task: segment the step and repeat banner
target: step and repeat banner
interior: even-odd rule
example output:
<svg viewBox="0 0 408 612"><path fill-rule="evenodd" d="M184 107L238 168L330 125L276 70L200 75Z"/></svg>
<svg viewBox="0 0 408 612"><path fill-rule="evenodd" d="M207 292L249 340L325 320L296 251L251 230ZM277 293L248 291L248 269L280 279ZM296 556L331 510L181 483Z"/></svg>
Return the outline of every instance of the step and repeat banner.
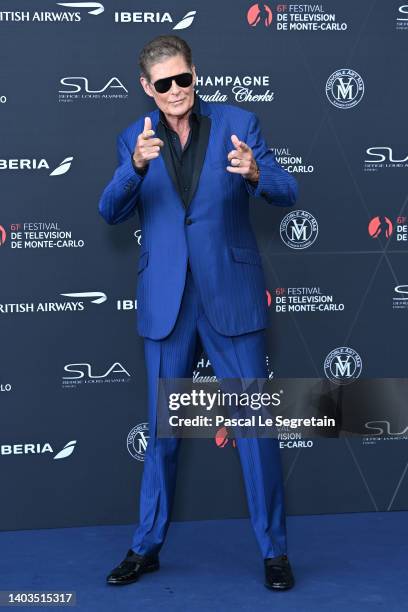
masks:
<svg viewBox="0 0 408 612"><path fill-rule="evenodd" d="M408 509L408 418L393 420L394 411L407 406L408 233L406 112L408 93L405 66L408 44L408 5L401 1L344 3L339 0L305 4L256 3L244 0L213 2L117 0L57 2L53 0L0 0L0 108L1 130L0 163L0 335L0 529L19 529L137 522L141 474L148 436L143 340L137 336L136 272L142 234L137 215L118 226L108 226L98 214L98 201L117 164L116 137L126 126L154 108L139 84L138 53L144 44L159 34L178 34L192 46L198 93L205 101L238 105L258 114L265 138L280 164L299 180L299 199L294 207L271 206L259 198L250 201L251 217L265 268L269 313L267 365L270 377L348 379L349 385L339 384L337 406L373 406L379 419L370 422L365 436L305 439L289 429L280 436L289 515ZM235 441L221 435L212 439L182 440L174 520L248 516ZM203 353L192 374L196 382L212 381L211 364Z"/></svg>

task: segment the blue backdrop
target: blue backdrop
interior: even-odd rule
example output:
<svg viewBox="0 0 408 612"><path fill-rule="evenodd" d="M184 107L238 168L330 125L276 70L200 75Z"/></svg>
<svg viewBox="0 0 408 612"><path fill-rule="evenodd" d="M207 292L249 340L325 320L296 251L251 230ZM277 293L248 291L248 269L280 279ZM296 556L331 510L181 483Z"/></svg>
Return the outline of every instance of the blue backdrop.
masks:
<svg viewBox="0 0 408 612"><path fill-rule="evenodd" d="M51 0L3 0L0 12L0 107L1 129L0 174L1 357L0 366L0 529L12 529L136 522L144 452L148 441L145 374L142 341L136 334L136 274L140 237L137 215L120 226L108 227L96 212L100 194L116 168L116 134L153 107L138 83L138 53L143 44L158 34L177 33L191 44L198 76L197 91L207 101L235 103L258 114L265 137L282 165L296 176L301 191L294 209L272 207L261 200L251 200L251 214L268 281L269 324L267 361L271 377L335 377L339 373L373 380L353 393L353 385L345 386L340 399L359 406L368 401L384 416L364 437L303 441L294 434L281 440L289 514L400 510L408 508L407 421L394 423L389 414L406 403L406 341L408 309L407 242L407 180L408 152L405 134L407 83L403 77L408 35L408 4L370 0L344 4L339 0L307 5L260 3L226 0L221 3L148 1L58 2ZM184 440L182 444L174 520L248 516L236 448L227 440ZM195 368L194 379L213 376L205 354Z"/></svg>

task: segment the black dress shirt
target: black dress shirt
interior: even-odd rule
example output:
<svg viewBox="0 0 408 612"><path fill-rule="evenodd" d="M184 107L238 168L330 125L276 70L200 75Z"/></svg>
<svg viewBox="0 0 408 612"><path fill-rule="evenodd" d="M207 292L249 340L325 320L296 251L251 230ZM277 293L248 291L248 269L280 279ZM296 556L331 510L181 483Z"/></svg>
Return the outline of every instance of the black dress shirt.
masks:
<svg viewBox="0 0 408 612"><path fill-rule="evenodd" d="M166 120L164 113L160 109L159 116L159 122L154 136L162 139L165 147L170 147L172 161L177 181L178 192L186 207L188 201L196 154L200 122L199 97L194 93L194 103L189 118L190 131L184 149L181 145L180 139L177 133L171 129ZM132 162L136 172L143 176L148 170L148 165L143 169L139 169L135 166L132 153Z"/></svg>
<svg viewBox="0 0 408 612"><path fill-rule="evenodd" d="M188 137L183 149L178 134L170 128L166 120L164 113L160 110L160 118L157 132L164 142L164 146L168 146L170 148L173 165L177 179L178 192L186 207L188 201L197 148L200 122L200 116L198 96L195 93L195 99L192 111L189 116L189 121L190 129Z"/></svg>

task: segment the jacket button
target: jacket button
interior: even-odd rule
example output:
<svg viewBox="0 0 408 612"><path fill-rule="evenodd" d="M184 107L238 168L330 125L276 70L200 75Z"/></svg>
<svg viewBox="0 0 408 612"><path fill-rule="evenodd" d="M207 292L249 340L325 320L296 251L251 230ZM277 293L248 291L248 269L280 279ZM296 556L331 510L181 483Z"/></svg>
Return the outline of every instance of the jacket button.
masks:
<svg viewBox="0 0 408 612"><path fill-rule="evenodd" d="M185 224L187 225L191 225L192 223L192 219L188 217L185 220Z"/></svg>

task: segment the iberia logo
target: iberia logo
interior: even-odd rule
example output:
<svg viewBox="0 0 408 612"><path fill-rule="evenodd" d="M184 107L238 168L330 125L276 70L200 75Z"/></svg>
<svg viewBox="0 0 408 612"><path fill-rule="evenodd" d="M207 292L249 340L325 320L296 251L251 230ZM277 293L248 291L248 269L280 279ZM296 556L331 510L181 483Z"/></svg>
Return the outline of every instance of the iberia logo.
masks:
<svg viewBox="0 0 408 612"><path fill-rule="evenodd" d="M381 234L388 238L390 237L393 231L393 225L391 221L388 217L384 216L375 216L370 222L368 226L368 230L369 234L372 238L378 238Z"/></svg>
<svg viewBox="0 0 408 612"><path fill-rule="evenodd" d="M1 246L5 243L6 239L6 231L4 227L0 225L0 246Z"/></svg>
<svg viewBox="0 0 408 612"><path fill-rule="evenodd" d="M269 6L263 3L262 1L251 6L247 12L247 19L248 23L251 27L255 27L259 24L263 24L266 28L270 26L272 22L272 12Z"/></svg>

